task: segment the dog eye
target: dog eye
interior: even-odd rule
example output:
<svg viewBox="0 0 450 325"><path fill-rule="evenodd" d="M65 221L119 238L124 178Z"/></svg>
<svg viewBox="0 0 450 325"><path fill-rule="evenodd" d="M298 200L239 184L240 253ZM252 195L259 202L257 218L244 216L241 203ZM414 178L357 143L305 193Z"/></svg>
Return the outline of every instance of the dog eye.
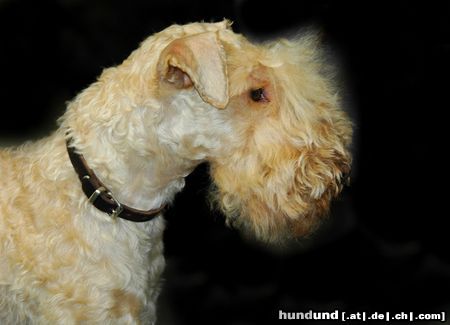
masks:
<svg viewBox="0 0 450 325"><path fill-rule="evenodd" d="M264 88L259 88L250 91L250 95L251 99L255 102L267 102L268 100Z"/></svg>

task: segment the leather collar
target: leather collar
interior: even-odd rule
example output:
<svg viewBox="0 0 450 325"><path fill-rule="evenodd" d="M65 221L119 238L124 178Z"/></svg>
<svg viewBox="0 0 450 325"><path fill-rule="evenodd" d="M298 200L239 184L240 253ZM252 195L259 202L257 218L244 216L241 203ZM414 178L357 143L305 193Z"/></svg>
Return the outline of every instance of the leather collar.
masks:
<svg viewBox="0 0 450 325"><path fill-rule="evenodd" d="M98 179L93 170L89 168L85 159L81 154L77 153L75 148L71 144L72 142L70 137L66 142L67 151L71 162L77 174L82 186L83 191L90 203L96 207L99 210L109 215L113 218L120 218L135 222L144 222L149 221L158 215L165 209L165 205L159 208L146 211L142 210L138 210L130 207L117 201L109 189Z"/></svg>

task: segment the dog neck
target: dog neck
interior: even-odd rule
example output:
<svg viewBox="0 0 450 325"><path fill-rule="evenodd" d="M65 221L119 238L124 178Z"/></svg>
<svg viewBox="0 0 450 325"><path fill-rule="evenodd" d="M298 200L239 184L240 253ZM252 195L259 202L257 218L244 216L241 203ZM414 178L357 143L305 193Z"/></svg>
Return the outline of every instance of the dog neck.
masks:
<svg viewBox="0 0 450 325"><path fill-rule="evenodd" d="M93 170L88 165L83 155L77 153L76 148L72 146L71 139L67 139L67 152L73 167L79 178L84 193L87 197L89 202L101 211L110 215L113 219L120 218L135 222L144 222L149 221L160 214L164 210L165 206L156 209L148 210L138 210L119 202L105 184L100 181Z"/></svg>
<svg viewBox="0 0 450 325"><path fill-rule="evenodd" d="M71 138L78 152L83 155L88 165L113 194L118 201L136 209L147 210L158 208L170 202L176 193L182 190L185 183L184 178L194 169L198 162L188 160L175 155L169 148L159 142L158 132L159 106L146 103L141 105L129 104L138 101L125 96L112 99L104 94L111 85L105 78L101 78L98 82L94 83L70 103L68 109L61 120L61 129L70 130L66 136Z"/></svg>
<svg viewBox="0 0 450 325"><path fill-rule="evenodd" d="M110 148L108 149L98 150L98 144L89 144L79 151L82 152L87 165L96 174L98 178L111 192L116 200L134 209L147 210L159 208L171 201L176 193L180 191L185 186L184 177L191 173L192 167L188 167L178 161L168 160L166 156L163 161L156 152L153 157L141 157L131 150L126 150L126 152L121 152L115 149L114 145L102 142L101 145ZM95 155L102 151L107 151L105 155Z"/></svg>

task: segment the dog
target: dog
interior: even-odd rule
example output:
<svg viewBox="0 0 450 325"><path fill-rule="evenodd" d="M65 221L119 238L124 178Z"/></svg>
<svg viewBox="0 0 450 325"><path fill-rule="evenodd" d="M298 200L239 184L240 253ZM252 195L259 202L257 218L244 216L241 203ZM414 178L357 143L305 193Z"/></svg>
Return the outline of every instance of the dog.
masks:
<svg viewBox="0 0 450 325"><path fill-rule="evenodd" d="M209 162L215 204L223 211L228 224L264 242L277 243L308 234L315 229L329 209L330 203L342 189L351 167L352 122L341 107L338 91L322 57L318 38L311 34L256 45L232 31L230 21L215 23L195 23L172 26L149 37L119 66L105 69L97 80L69 103L56 131L44 139L0 151L0 324L152 324L156 323L156 305L164 263L162 237L164 228L163 211L185 184L185 177L200 163Z"/></svg>

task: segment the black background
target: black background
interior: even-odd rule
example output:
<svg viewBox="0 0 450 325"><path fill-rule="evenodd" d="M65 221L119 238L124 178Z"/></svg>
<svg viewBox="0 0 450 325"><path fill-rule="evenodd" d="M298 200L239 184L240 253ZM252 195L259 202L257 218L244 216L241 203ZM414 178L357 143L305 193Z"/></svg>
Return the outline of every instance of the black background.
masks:
<svg viewBox="0 0 450 325"><path fill-rule="evenodd" d="M167 266L158 312L161 324L272 324L277 322L278 311L334 311L450 311L450 269L447 201L449 192L448 132L450 33L450 4L446 3L391 1L268 1L246 0L224 1L92 1L84 0L36 1L2 0L0 6L0 144L18 142L43 136L56 128L55 120L64 112L66 102L95 79L104 67L118 64L147 36L172 24L203 20L216 21L226 17L234 21L234 30L259 39L313 24L321 31L346 80L347 88L343 93L356 125L355 146L355 165L352 184L335 204L328 224L311 239L302 241L283 253L261 247L245 240L236 232L225 227L221 214L210 210L205 198L209 183L207 166L200 166L187 180L187 186L167 214L168 225L165 235Z"/></svg>

